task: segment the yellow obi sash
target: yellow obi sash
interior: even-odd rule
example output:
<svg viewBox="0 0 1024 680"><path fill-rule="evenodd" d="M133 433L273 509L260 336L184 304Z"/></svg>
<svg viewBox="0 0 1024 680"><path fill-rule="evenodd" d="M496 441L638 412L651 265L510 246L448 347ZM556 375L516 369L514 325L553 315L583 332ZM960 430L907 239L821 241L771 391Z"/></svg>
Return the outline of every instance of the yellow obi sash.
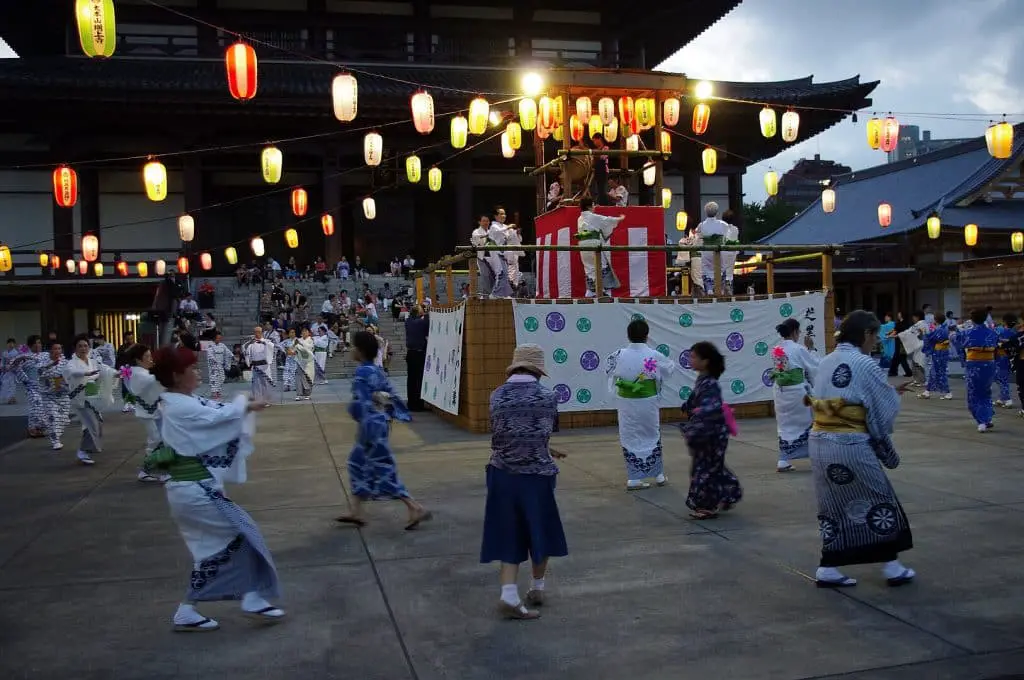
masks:
<svg viewBox="0 0 1024 680"><path fill-rule="evenodd" d="M995 357L995 350L991 348L966 348L966 361L992 361Z"/></svg>
<svg viewBox="0 0 1024 680"><path fill-rule="evenodd" d="M843 398L827 399L814 399L808 396L805 400L805 404L811 407L813 418L813 430L818 432L841 433L867 433L866 417L867 411L861 404L848 404Z"/></svg>
<svg viewBox="0 0 1024 680"><path fill-rule="evenodd" d="M941 342L937 342L934 347L937 350L948 350L950 346L949 341L943 341Z"/></svg>
<svg viewBox="0 0 1024 680"><path fill-rule="evenodd" d="M622 398L631 399L639 399L653 397L658 394L657 384L656 380L647 378L631 381L626 380L618 377L615 381L618 396Z"/></svg>
<svg viewBox="0 0 1024 680"><path fill-rule="evenodd" d="M1001 358L1010 356L1007 353L1004 349L998 348L995 351L994 356L997 358Z"/></svg>

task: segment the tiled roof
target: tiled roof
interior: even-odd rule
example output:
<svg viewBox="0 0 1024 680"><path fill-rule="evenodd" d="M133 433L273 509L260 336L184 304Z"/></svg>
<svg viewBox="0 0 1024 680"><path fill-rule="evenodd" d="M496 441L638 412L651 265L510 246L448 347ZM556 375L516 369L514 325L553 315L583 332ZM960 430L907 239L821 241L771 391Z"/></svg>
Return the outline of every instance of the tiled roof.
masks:
<svg viewBox="0 0 1024 680"><path fill-rule="evenodd" d="M1015 126L1013 151L1009 159L997 160L989 154L983 137L911 159L854 172L834 178L833 187L836 193L836 210L829 214L824 213L819 199L781 228L760 241L775 245L814 243L853 243L908 232L923 227L928 216L934 211L938 211L944 225L957 226L973 222L984 228L1023 228L1024 224L1024 200L976 201L965 207L955 207L958 202L971 198L993 180L1020 162L1024 155L1024 122ZM889 228L881 229L877 217L878 204L886 202L892 206L892 222Z"/></svg>

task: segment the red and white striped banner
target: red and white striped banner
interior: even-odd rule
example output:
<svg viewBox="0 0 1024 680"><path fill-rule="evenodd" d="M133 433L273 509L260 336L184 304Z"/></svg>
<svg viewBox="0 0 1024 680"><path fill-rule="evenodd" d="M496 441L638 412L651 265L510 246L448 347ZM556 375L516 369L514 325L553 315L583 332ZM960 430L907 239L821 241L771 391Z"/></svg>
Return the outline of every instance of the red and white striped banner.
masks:
<svg viewBox="0 0 1024 680"><path fill-rule="evenodd" d="M621 283L620 288L605 293L615 297L665 296L667 292L666 271L666 254L662 252L612 252L611 257L612 268ZM567 251L539 251L537 258L537 298L559 298L584 297L586 293L586 279L580 252ZM626 214L625 218L613 232L609 245L665 245L663 209L650 207L608 208L600 207L595 210L600 214L615 215ZM537 245L578 245L575 235L580 209L572 207L563 207L538 217L536 222Z"/></svg>

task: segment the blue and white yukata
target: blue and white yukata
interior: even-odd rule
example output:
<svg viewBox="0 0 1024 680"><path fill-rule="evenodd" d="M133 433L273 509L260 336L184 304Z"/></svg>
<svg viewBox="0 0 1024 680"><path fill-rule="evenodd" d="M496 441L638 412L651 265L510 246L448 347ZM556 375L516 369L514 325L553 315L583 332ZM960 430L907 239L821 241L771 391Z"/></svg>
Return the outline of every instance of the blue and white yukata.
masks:
<svg viewBox="0 0 1024 680"><path fill-rule="evenodd" d="M146 368L137 365L132 367L124 366L121 371L121 381L133 399L135 416L146 426L146 451L148 455L159 447L162 441L159 427L160 423L159 404L165 389ZM148 473L144 468L138 474L138 480L145 482L159 482L167 480Z"/></svg>
<svg viewBox="0 0 1024 680"><path fill-rule="evenodd" d="M214 342L207 347L206 351L208 367L208 378L212 398L220 400L227 370L231 367L232 357L231 349L223 343Z"/></svg>
<svg viewBox="0 0 1024 680"><path fill-rule="evenodd" d="M73 354L65 366L63 376L68 385L70 402L82 425L82 435L78 451L79 460L90 462L92 453L102 452L103 424L102 410L113 405L113 397L112 393L118 374L114 369L104 363L99 363L92 357L84 361Z"/></svg>
<svg viewBox="0 0 1024 680"><path fill-rule="evenodd" d="M12 368L16 374L19 383L21 383L26 393L28 407L27 428L30 437L41 437L46 431L46 413L39 385L39 370L44 361L49 363L48 353L33 353L29 352L22 355L12 363Z"/></svg>
<svg viewBox="0 0 1024 680"><path fill-rule="evenodd" d="M295 356L290 351L294 346L298 339L288 337L280 343L280 347L284 350L286 357L283 370L283 390L287 392L295 389L295 385L296 373L298 369Z"/></svg>
<svg viewBox="0 0 1024 680"><path fill-rule="evenodd" d="M17 380L16 372L12 366L13 361L23 353L17 348L13 348L3 352L0 356L0 403L15 403Z"/></svg>
<svg viewBox="0 0 1024 680"><path fill-rule="evenodd" d="M297 398L303 398L308 400L311 396L314 382L316 349L313 338L297 338L292 346L295 353L293 357L288 357L294 360L296 367L295 377Z"/></svg>
<svg viewBox="0 0 1024 680"><path fill-rule="evenodd" d="M42 400L45 422L45 431L52 447L56 450L63 447L61 439L67 426L70 422L70 414L71 408L68 384L64 377L67 360L62 356L55 363L47 356L46 360L39 365L39 390Z"/></svg>
<svg viewBox="0 0 1024 680"><path fill-rule="evenodd" d="M311 339L313 345L314 379L317 384L327 384L326 371L326 363L330 350L332 340L330 332L317 336Z"/></svg>
<svg viewBox="0 0 1024 680"><path fill-rule="evenodd" d="M1011 353L1002 348L1002 344L1014 341L1018 335L1014 329L1001 326L996 331L1000 347L996 349L995 360L995 374L994 378L999 387L999 396L994 404L1007 408L1011 408L1013 404L1010 388L1011 366Z"/></svg>
<svg viewBox="0 0 1024 680"><path fill-rule="evenodd" d="M275 384L275 355L276 349L275 344L270 340L265 338L259 340L253 339L244 349L244 354L251 369L251 383L252 395L255 400L269 403L272 397L271 389Z"/></svg>
<svg viewBox="0 0 1024 680"><path fill-rule="evenodd" d="M994 412L991 393L992 385L995 375L995 353L998 343L998 336L994 330L984 325L978 325L958 334L958 345L963 348L965 355L965 377L968 409L982 432L992 427Z"/></svg>
<svg viewBox="0 0 1024 680"><path fill-rule="evenodd" d="M356 370L353 381L351 402L348 407L349 413L358 424L356 442L349 456L348 467L352 494L362 500L411 498L410 494L398 477L396 464L389 442L390 421L394 419L405 422L411 421L411 417L405 404L397 395L383 370L370 362L364 362Z"/></svg>
<svg viewBox="0 0 1024 680"><path fill-rule="evenodd" d="M777 425L779 453L777 471L784 472L794 469L790 461L809 457L808 439L812 423L811 410L804 401L814 383L821 357L793 340L785 339L777 345L772 354L775 367L772 375L774 383L773 396Z"/></svg>
<svg viewBox="0 0 1024 680"><path fill-rule="evenodd" d="M929 369L925 389L919 396L926 398L930 397L931 392L936 392L942 394L944 399L951 399L948 375L948 368L950 344L950 331L948 325L941 324L936 326L923 337L923 354L929 359Z"/></svg>

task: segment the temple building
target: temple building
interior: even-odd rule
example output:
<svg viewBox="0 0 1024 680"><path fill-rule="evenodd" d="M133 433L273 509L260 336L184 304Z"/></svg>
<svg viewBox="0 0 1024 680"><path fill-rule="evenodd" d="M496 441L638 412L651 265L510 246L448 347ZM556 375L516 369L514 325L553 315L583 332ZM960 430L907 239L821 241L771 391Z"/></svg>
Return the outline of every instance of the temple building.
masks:
<svg viewBox="0 0 1024 680"><path fill-rule="evenodd" d="M253 259L249 239L263 234L267 255L307 263L319 255L330 261L358 254L371 270L381 271L393 256L412 252L420 263L435 260L466 241L477 217L499 204L529 233L537 210L536 183L523 169L534 164L534 144L545 144L548 159L561 144L527 133L513 158L503 158L496 125L457 153L449 142L449 120L476 96L487 98L498 126L515 118L524 73L558 69L590 74L613 71L651 78L653 68L739 5L739 0L708 0L668 3L646 11L641 22L623 2L568 0L555 8L513 0L420 0L373 2L350 0L167 0L158 6L139 0L116 0L116 49L110 59L84 57L71 0L60 11L40 12L23 2L6 14L0 33L20 58L0 61L0 95L5 103L0 148L0 240L12 248L16 268L2 278L29 282L41 277L37 250L79 260L82 235L96 235L108 273L117 259L134 264L190 256L193 271L200 271L198 253L212 253L212 275L231 272L224 248L235 246L240 262ZM876 83L854 79L816 84L811 78L769 83L712 82L710 125L700 136L690 128L694 83L681 74L660 74L679 87L682 112L662 183L673 195L671 214L682 208L695 220L704 201L714 199L725 207L741 208L745 168L788 147L779 134L764 138L757 117L766 103L783 113L790 105L816 108L800 112L799 142L841 121L844 111L867 107ZM258 56L258 93L249 101L236 101L228 90L224 53L242 35ZM332 107L332 80L344 71L358 82L358 114L352 122L339 122ZM78 201L71 209L54 202L52 172L65 162L77 172ZM422 89L432 95L437 124L429 135L417 133L410 118L410 97ZM143 187L143 165L156 159L167 167L166 199L149 201ZM282 151L282 177L270 185L261 176L261 151L270 144ZM381 164L371 168L364 161L364 135L374 129L382 135ZM636 175L641 163L634 161L627 174L634 202L655 202ZM308 214L295 217L289 196L296 186L307 191ZM702 172L701 152L709 145L720 150L716 173ZM415 185L406 178L406 158L415 152L421 161L423 178ZM186 245L179 238L178 219L186 213L194 219L195 239ZM25 292L26 303L42 307L44 320L57 313L51 303ZM427 188L427 171L436 165L443 174L437 192ZM298 248L286 246L284 228L296 228ZM50 278L71 283L78 275L56 270ZM320 230L324 212L333 217L333 234ZM363 205L367 196L374 198L373 220ZM648 30L651 25L672 26L672 30Z"/></svg>

